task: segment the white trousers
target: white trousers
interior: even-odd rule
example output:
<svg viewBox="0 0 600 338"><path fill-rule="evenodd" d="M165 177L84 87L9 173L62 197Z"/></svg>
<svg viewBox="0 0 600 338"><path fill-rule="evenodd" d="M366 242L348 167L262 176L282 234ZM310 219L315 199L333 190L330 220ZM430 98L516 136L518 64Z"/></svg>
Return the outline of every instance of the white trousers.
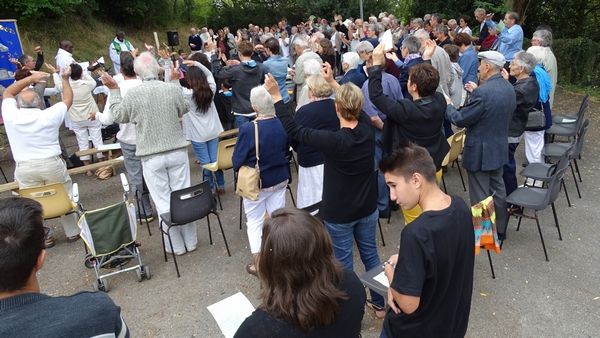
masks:
<svg viewBox="0 0 600 338"><path fill-rule="evenodd" d="M75 133L78 145L80 151L89 149L89 141L91 140L95 148L97 148L103 144L102 136L101 131L101 122L98 120L90 121L92 120L84 120L82 121L76 121L78 122L71 121L70 127L73 131ZM89 155L79 157L82 161L86 161L91 159L91 155ZM102 158L104 157L102 153L97 153L97 158Z"/></svg>
<svg viewBox="0 0 600 338"><path fill-rule="evenodd" d="M545 131L544 130L540 131L524 131L525 151L526 157L529 163L545 163L542 155L542 151L545 143L544 140Z"/></svg>
<svg viewBox="0 0 600 338"><path fill-rule="evenodd" d="M21 161L16 163L14 176L20 188L34 187L54 183L64 183L65 189L71 198L72 192L72 181L69 175L64 160L59 156L53 156L53 157L28 161ZM77 214L73 213L62 217L61 221L66 237L72 237L79 235L80 230L77 224Z"/></svg>
<svg viewBox="0 0 600 338"><path fill-rule="evenodd" d="M186 148L176 150L142 158L143 175L152 199L155 205L158 216L170 212L170 198L171 192L189 187L191 183L189 161ZM196 224L193 222L187 224L171 228L170 232L173 248L175 254L181 254L196 248L198 240ZM171 250L169 245L167 235L164 236L167 253ZM167 230L166 224L162 229Z"/></svg>
<svg viewBox="0 0 600 338"><path fill-rule="evenodd" d="M298 175L297 200L297 208L301 209L315 204L322 200L323 181L324 171L324 165L323 164L311 167L305 167L299 166Z"/></svg>
<svg viewBox="0 0 600 338"><path fill-rule="evenodd" d="M253 254L259 253L262 239L262 232L266 212L269 216L275 210L285 207L285 195L286 187L285 183L282 187L274 190L270 189L260 190L258 200L254 201L244 198L243 201L246 218L247 231L251 252Z"/></svg>

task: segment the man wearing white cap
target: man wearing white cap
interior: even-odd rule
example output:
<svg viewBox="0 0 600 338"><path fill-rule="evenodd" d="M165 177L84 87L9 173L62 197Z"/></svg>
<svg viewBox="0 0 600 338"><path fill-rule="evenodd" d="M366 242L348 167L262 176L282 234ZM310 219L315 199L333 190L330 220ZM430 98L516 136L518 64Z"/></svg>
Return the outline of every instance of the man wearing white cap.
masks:
<svg viewBox="0 0 600 338"><path fill-rule="evenodd" d="M508 128L510 119L516 107L516 96L513 86L500 75L506 60L501 53L494 51L486 51L478 54L480 59L479 71L481 87L471 81L465 85L466 90L471 92L469 102L460 109L454 107L450 98L446 97L447 102L446 117L457 126L466 128L466 139L463 157L463 164L468 173L469 191L471 204L476 204L489 196L494 195L498 234L500 239L504 239L508 218L506 203L506 191L503 181L503 166L508 160Z"/></svg>

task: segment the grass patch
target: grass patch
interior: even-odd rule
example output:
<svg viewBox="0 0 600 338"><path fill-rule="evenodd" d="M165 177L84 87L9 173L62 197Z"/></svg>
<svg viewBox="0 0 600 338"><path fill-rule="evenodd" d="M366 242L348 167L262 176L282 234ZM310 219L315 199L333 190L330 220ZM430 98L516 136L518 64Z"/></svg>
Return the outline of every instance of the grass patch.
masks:
<svg viewBox="0 0 600 338"><path fill-rule="evenodd" d="M560 84L560 87L570 92L572 92L580 94L586 94L590 95L591 98L597 102L600 102L600 87L591 87L569 84Z"/></svg>

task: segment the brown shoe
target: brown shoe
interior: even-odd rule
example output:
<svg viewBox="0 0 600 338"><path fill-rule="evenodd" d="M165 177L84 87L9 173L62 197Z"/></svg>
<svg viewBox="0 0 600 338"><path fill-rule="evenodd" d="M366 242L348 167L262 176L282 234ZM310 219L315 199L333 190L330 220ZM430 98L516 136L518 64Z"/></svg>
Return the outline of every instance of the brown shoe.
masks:
<svg viewBox="0 0 600 338"><path fill-rule="evenodd" d="M252 275L258 277L257 272L256 266L253 264L247 264L246 267L246 271L247 273Z"/></svg>
<svg viewBox="0 0 600 338"><path fill-rule="evenodd" d="M79 240L80 236L78 235L75 236L67 237L67 242L70 243L74 242L78 240Z"/></svg>
<svg viewBox="0 0 600 338"><path fill-rule="evenodd" d="M55 246L55 240L53 236L49 235L45 237L44 244L44 248L47 249L52 247Z"/></svg>

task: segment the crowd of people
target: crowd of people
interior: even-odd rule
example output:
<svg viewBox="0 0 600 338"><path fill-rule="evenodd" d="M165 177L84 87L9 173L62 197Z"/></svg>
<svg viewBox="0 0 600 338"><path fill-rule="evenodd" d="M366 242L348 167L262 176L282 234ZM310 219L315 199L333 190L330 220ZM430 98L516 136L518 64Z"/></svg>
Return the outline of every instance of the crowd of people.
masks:
<svg viewBox="0 0 600 338"><path fill-rule="evenodd" d="M70 184L57 133L64 120L76 134L80 150L101 143L100 125L120 124L117 138L124 154L125 168L149 219L169 212L170 192L191 186L188 148L190 144L200 168L216 161L219 133L237 127L237 141L232 159L234 172L243 166L260 167L260 189L257 199L242 198L252 259L245 269L262 282L262 305L240 328L235 337L299 336L358 337L365 304L384 322L381 337L420 336L463 336L467 331L473 282L474 236L469 206L493 195L499 237L504 240L510 207L504 200L516 187L515 151L523 138L529 163L542 162L545 129L549 128L558 67L551 49L552 33L550 27L539 27L533 35L531 48L523 51L523 33L517 12L507 12L499 23L482 8L474 9L475 26L468 15L447 20L438 14L427 14L404 25L393 15L384 12L364 20L335 15L332 21L315 17L293 26L283 19L271 27L248 26L232 33L228 27L191 29L186 50L173 53L146 44L140 53L119 31L108 47L113 66L99 72L97 63L83 69L73 58L73 43L63 40L56 56L56 67L47 64L62 100L51 106L37 87L44 85L51 74L40 72L44 54L38 53L37 63L28 54L19 59L20 77L3 92L2 113L16 163L15 178L20 188L55 182ZM34 274L43 265L44 247L50 247L48 234L43 234L39 205L13 197L10 209L0 208L0 310L14 313L35 302L51 307L52 300L30 295L40 292ZM399 252L382 263L390 285L386 300L372 289L368 299L352 267L354 242L366 271L382 265L376 243L377 218L386 218L399 206L405 222ZM447 138L460 128L467 129L462 161L468 177L469 203L443 192L438 186L444 171L442 162L449 150ZM170 254L183 255L196 249L198 241L194 222L171 229ZM297 208L318 207L320 220L308 213L286 207L285 192L291 178L291 147L298 157ZM227 193L223 172L213 175L205 169L203 178L211 183L214 195ZM546 115L545 127L527 128L528 114L536 108ZM63 220L66 235L75 240L78 232L72 221ZM0 327L0 335L18 331L16 325ZM22 250L29 250L27 257L12 261ZM93 95L108 97L96 103ZM126 331L125 323L113 327Z"/></svg>

